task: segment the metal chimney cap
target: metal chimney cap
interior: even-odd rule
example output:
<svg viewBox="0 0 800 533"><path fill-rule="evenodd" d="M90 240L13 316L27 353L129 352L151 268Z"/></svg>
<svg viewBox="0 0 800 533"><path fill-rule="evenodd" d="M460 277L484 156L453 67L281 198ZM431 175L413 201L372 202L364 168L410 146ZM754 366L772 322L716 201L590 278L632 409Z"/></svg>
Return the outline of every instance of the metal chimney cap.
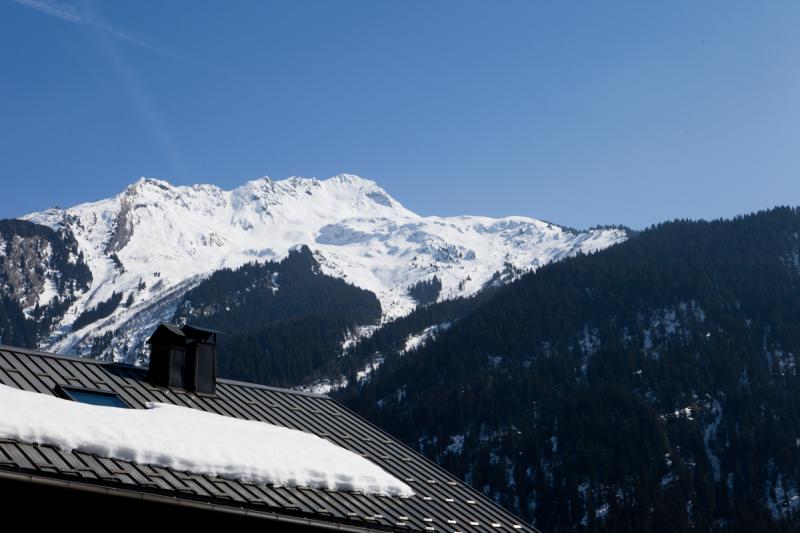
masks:
<svg viewBox="0 0 800 533"><path fill-rule="evenodd" d="M204 332L216 334L224 334L224 332L206 327L198 326L190 324L186 324L181 330L185 333L188 331Z"/></svg>
<svg viewBox="0 0 800 533"><path fill-rule="evenodd" d="M187 336L177 325L161 322L154 332L146 342L148 344L153 344L158 339L156 338L166 334L182 337Z"/></svg>
<svg viewBox="0 0 800 533"><path fill-rule="evenodd" d="M220 331L208 328L188 324L183 326L182 331L185 336L191 339L203 342L208 340L212 335L214 338L214 342L216 342L216 336L223 333Z"/></svg>

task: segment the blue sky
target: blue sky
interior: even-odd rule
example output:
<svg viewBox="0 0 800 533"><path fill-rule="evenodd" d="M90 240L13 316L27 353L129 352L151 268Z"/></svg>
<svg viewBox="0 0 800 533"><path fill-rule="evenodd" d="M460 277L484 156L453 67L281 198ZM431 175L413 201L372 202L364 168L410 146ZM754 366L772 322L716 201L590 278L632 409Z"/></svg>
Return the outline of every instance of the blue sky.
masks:
<svg viewBox="0 0 800 533"><path fill-rule="evenodd" d="M408 207L422 214L529 215L576 227L615 223L641 227L666 219L729 216L779 204L800 203L800 2L633 2L303 1L269 2L0 0L0 217L11 217L52 205L64 206L114 195L139 176L159 177L178 184L208 182L229 188L265 174L277 179L292 175L326 177L346 171L374 179Z"/></svg>

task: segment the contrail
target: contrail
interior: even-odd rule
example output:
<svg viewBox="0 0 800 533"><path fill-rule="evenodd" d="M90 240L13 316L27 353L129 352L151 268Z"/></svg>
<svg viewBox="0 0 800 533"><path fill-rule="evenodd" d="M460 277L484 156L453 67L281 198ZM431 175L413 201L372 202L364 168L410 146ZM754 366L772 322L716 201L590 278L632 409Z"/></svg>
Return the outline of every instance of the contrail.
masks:
<svg viewBox="0 0 800 533"><path fill-rule="evenodd" d="M118 49L116 44L107 34L97 34L103 50L124 86L129 92L143 119L163 151L171 168L173 176L178 177L186 176L186 167L180 150L172 131L145 88L136 72L124 58Z"/></svg>
<svg viewBox="0 0 800 533"><path fill-rule="evenodd" d="M90 27L113 36L128 43L168 57L181 60L185 58L155 45L146 39L127 30L113 25L101 19L94 15L82 12L71 5L58 3L52 0L9 0L15 3L65 21Z"/></svg>
<svg viewBox="0 0 800 533"><path fill-rule="evenodd" d="M163 49L128 31L115 26L90 13L82 12L71 5L50 0L10 0L18 4L62 20L89 27L97 31L96 35L105 53L123 85L127 88L145 123L164 152L174 175L184 175L185 167L181 152L170 129L144 87L135 71L124 58L113 42L114 38L165 56L185 61L183 57Z"/></svg>

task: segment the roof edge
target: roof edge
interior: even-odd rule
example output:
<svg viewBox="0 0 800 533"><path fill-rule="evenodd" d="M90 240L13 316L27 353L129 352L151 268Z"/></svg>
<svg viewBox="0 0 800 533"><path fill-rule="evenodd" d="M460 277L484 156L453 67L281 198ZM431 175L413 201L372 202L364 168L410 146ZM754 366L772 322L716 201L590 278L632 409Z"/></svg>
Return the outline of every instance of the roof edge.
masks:
<svg viewBox="0 0 800 533"><path fill-rule="evenodd" d="M91 493L108 495L183 507L221 512L242 516L258 518L276 522L315 527L321 529L354 533L373 533L383 531L379 529L366 528L342 523L329 522L265 511L256 510L243 507L235 507L216 504L147 492L133 491L125 489L58 478L10 471L0 468L0 479L26 482L60 488L73 489Z"/></svg>

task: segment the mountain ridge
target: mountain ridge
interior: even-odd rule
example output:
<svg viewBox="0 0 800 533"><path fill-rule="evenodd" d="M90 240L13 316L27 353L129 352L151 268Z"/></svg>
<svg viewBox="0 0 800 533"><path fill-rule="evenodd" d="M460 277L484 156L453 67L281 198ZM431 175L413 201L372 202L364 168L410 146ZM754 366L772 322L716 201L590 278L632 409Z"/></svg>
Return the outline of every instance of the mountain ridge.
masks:
<svg viewBox="0 0 800 533"><path fill-rule="evenodd" d="M92 276L93 281L39 342L40 349L82 355L92 355L93 338L113 332L121 338L104 351L102 357L127 362L140 362L145 335L159 320L171 318L182 295L218 269L238 267L253 261L279 261L298 246L309 245L322 271L374 293L380 300L385 320L408 314L418 305L408 292L410 286L437 278L441 281L440 300L474 294L490 283L504 283L529 270L573 254L598 250L626 239L626 231L615 227L577 232L529 217L420 216L405 208L374 181L349 174L342 174L326 179L293 177L282 180L259 178L227 191L210 183L179 187L160 179L141 178L113 197L64 209L54 208L26 215L22 219L72 233ZM73 332L72 326L80 315L109 301L117 293L123 301L107 316Z"/></svg>

